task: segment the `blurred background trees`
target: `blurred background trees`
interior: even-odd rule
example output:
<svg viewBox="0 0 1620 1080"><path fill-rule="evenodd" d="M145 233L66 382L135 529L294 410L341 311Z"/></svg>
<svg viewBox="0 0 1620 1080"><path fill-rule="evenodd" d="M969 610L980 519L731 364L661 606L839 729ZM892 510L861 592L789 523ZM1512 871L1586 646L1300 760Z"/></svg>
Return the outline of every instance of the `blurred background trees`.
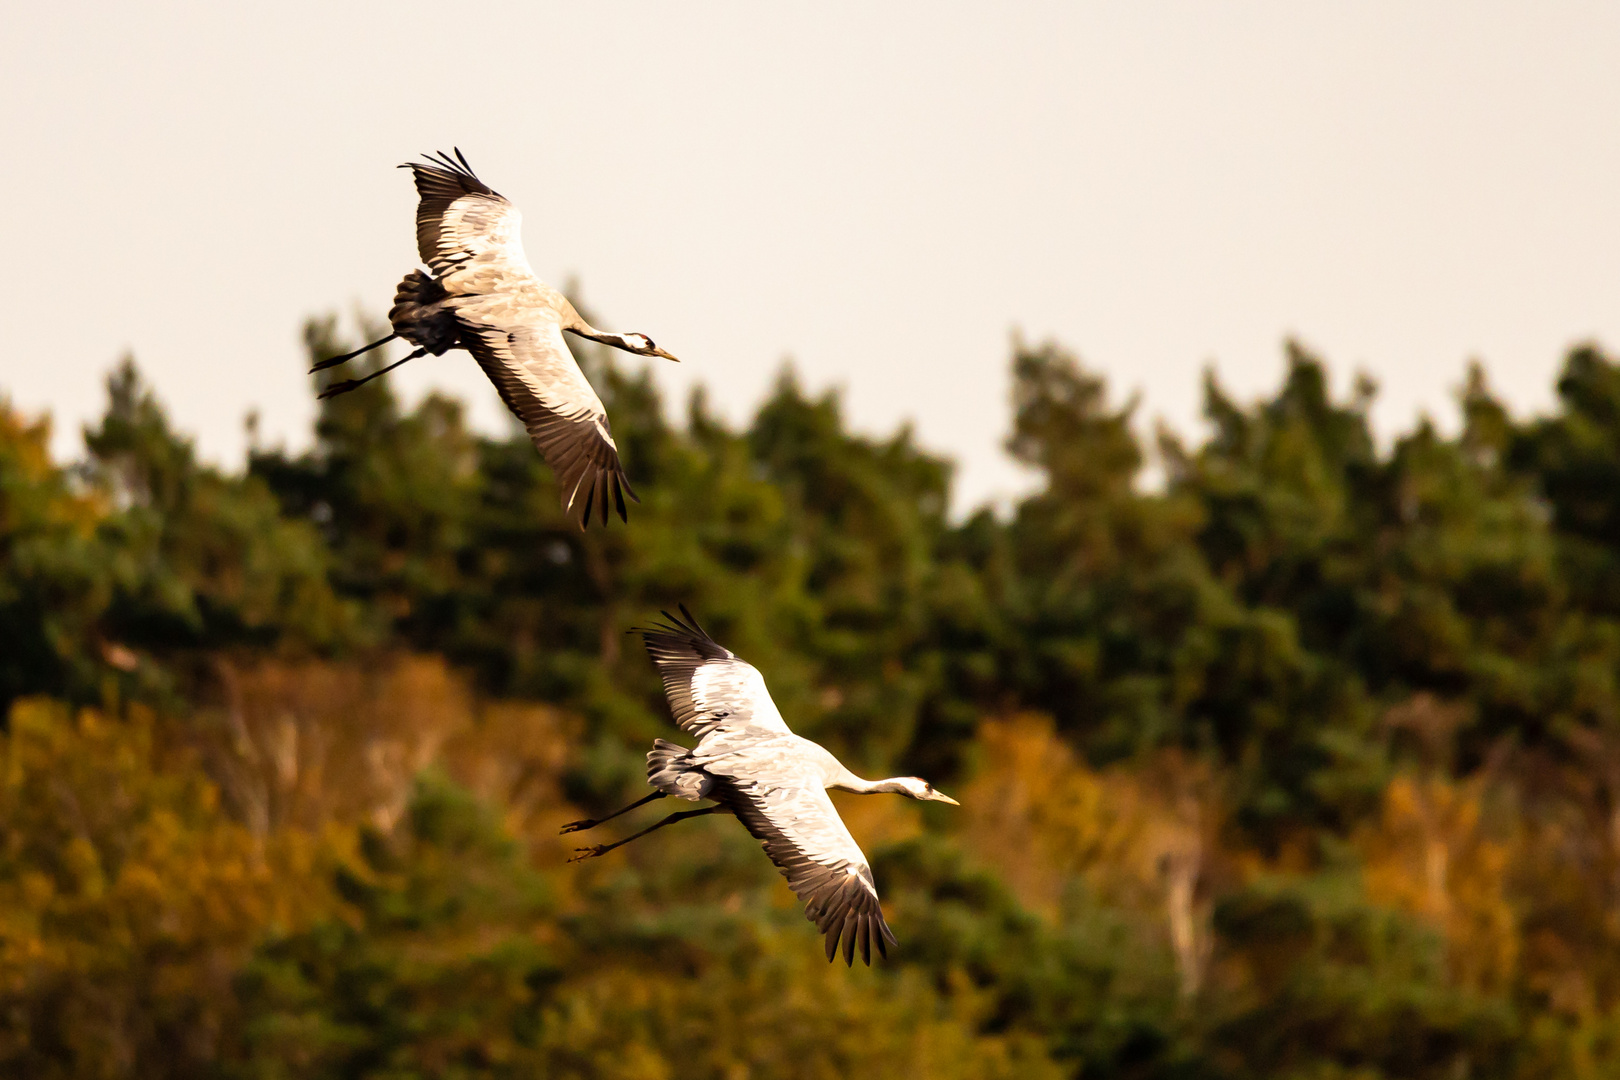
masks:
<svg viewBox="0 0 1620 1080"><path fill-rule="evenodd" d="M46 423L0 413L0 1072L32 1076L1058 1077L1601 1077L1620 1073L1620 366L1594 346L1570 352L1553 415L1516 421L1471 371L1455 437L1426 422L1382 445L1368 427L1369 383L1336 400L1324 362L1293 344L1276 394L1245 405L1206 380L1207 437L1158 434L1163 484L1146 487L1133 410L1059 346L1017 344L1008 449L1044 481L1009 513L947 517L952 467L901 431L879 439L846 431L836 394L808 395L787 371L745 431L716 420L698 393L675 423L648 375L586 350L643 501L629 527L578 533L562 516L551 475L523 436L484 438L440 395L403 409L385 382L323 404L308 452L255 446L241 475L201 464L128 359L108 379L108 409L77 464L49 459ZM679 602L765 672L788 722L867 773L920 772L963 799L960 811L880 799L838 799L873 862L902 945L876 970L828 969L792 897L736 822L704 818L598 862L569 867L557 825L635 796L649 739L670 733L660 688L630 628ZM329 318L307 328L312 359L347 347Z"/></svg>

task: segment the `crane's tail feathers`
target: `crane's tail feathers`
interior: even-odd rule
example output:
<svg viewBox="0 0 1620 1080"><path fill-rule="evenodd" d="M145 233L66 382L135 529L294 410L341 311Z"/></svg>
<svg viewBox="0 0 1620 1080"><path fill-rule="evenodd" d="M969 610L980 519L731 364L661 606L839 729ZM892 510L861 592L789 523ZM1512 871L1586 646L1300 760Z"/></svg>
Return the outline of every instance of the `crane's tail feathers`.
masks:
<svg viewBox="0 0 1620 1080"><path fill-rule="evenodd" d="M693 801L708 797L713 783L708 776L691 763L691 752L686 748L662 739L656 739L653 750L647 754L649 785L666 794Z"/></svg>
<svg viewBox="0 0 1620 1080"><path fill-rule="evenodd" d="M412 270L402 279L397 288L394 304L387 315L396 334L436 356L460 345L459 330L453 308L449 306L447 294L439 280L423 270Z"/></svg>

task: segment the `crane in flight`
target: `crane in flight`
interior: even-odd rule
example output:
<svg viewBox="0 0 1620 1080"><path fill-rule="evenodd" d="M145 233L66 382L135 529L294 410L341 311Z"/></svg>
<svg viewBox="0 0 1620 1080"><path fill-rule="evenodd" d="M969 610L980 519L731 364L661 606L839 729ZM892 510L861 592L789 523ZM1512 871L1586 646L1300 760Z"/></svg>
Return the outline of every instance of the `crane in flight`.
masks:
<svg viewBox="0 0 1620 1080"><path fill-rule="evenodd" d="M410 355L365 377L332 383L318 396L323 399L346 393L414 358L465 347L472 354L558 477L564 510L586 528L594 508L607 525L610 499L622 520L627 520L624 495L639 502L624 472L603 405L567 347L564 331L639 355L677 360L642 334L598 331L582 318L567 298L538 279L527 260L520 239L521 214L511 203L477 178L458 148L454 158L442 152L400 167L411 168L420 199L415 223L418 252L427 269L410 271L400 283L389 317L393 333L352 352L316 363L311 373L339 365L400 337L418 347Z"/></svg>
<svg viewBox="0 0 1620 1080"><path fill-rule="evenodd" d="M601 819L578 821L562 826L563 834L589 829L649 802L671 795L690 801L713 800L717 805L671 814L646 829L618 841L577 850L574 861L596 857L676 821L717 813L733 813L762 845L825 938L826 958L834 960L842 940L845 963L851 966L857 948L868 966L874 941L881 956L895 940L883 917L870 866L827 795L829 787L859 793L897 793L914 799L959 804L916 776L868 781L851 773L826 749L789 731L758 670L715 642L682 605L682 620L663 612L667 623L639 630L658 669L677 726L699 740L692 750L658 738L648 757L648 779L654 793Z"/></svg>

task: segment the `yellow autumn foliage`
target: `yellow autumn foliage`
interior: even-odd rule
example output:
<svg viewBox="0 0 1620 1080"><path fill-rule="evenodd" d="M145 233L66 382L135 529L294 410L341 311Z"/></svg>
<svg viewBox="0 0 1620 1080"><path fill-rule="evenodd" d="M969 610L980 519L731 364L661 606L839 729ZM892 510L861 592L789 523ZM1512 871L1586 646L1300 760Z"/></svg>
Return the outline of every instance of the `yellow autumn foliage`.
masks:
<svg viewBox="0 0 1620 1080"><path fill-rule="evenodd" d="M215 1053L211 1043L228 1024L229 976L268 927L296 928L334 907L329 888L336 838L288 828L262 838L219 811L216 788L181 754L165 754L154 739L153 717L140 708L117 720L38 700L20 702L11 711L9 732L0 740L0 860L0 1060L26 1059L35 1044L63 1049L75 1064L67 1075L118 1075L130 1063L158 1050L201 1060Z"/></svg>
<svg viewBox="0 0 1620 1080"><path fill-rule="evenodd" d="M409 798L414 778L429 764L440 763L462 784L503 811L513 832L549 840L564 817L556 781L572 751L574 724L558 709L535 703L477 700L464 677L452 672L442 657L396 654L363 663L262 658L254 661L222 660L216 666L221 701L205 712L212 735L206 739L210 769L222 778L233 809L259 834L288 825L313 829L330 822L365 822L386 830L397 821Z"/></svg>
<svg viewBox="0 0 1620 1080"><path fill-rule="evenodd" d="M1521 839L1511 820L1493 837L1482 822L1483 778L1455 782L1436 776L1422 777L1400 776L1385 789L1381 816L1358 833L1358 846L1363 856L1368 897L1375 902L1419 915L1433 922L1444 933L1453 977L1462 985L1486 991L1500 991L1514 978L1520 943L1510 892L1510 869Z"/></svg>

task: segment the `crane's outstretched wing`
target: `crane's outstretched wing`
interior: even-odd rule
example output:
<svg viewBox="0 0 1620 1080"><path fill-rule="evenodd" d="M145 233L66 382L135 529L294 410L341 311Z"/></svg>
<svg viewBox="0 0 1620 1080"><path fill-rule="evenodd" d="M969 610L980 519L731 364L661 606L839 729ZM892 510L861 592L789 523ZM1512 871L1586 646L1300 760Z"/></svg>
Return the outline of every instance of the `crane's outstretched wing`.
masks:
<svg viewBox="0 0 1620 1080"><path fill-rule="evenodd" d="M640 630L648 651L659 670L674 719L682 730L701 738L718 728L751 728L783 733L790 733L758 670L718 644L702 629L683 605L680 609L685 621L663 611L667 623Z"/></svg>
<svg viewBox="0 0 1620 1080"><path fill-rule="evenodd" d="M621 465L604 406L579 369L564 340L559 324L549 321L506 327L480 325L463 309L461 339L494 384L506 405L523 423L529 435L558 478L564 509L586 527L595 508L603 525L607 524L610 499L622 520L627 520L624 495L638 502Z"/></svg>
<svg viewBox="0 0 1620 1080"><path fill-rule="evenodd" d="M565 510L586 526L594 509L605 526L611 504L626 521L625 495L638 502L622 468L603 405L567 348L554 311L523 291L538 286L520 243L521 216L513 205L478 179L458 149L453 157L441 152L424 163L409 163L420 198L416 221L419 253L437 280L445 283L459 328L460 343L469 349L557 475Z"/></svg>
<svg viewBox="0 0 1620 1080"><path fill-rule="evenodd" d="M416 228L419 256L438 278L474 263L509 262L528 270L520 239L521 214L512 204L478 179L457 148L454 158L442 152L428 156L427 163L408 163L400 167L411 169L419 195Z"/></svg>
<svg viewBox="0 0 1620 1080"><path fill-rule="evenodd" d="M806 915L824 935L827 959L834 960L842 939L845 962L851 965L857 948L868 966L874 941L881 956L895 940L884 919L870 868L861 850L844 825L824 788L818 783L767 786L758 782L729 778L730 782L717 785L712 796L726 805L761 843L768 857L777 866L798 898L806 904ZM724 774L711 763L710 773Z"/></svg>

